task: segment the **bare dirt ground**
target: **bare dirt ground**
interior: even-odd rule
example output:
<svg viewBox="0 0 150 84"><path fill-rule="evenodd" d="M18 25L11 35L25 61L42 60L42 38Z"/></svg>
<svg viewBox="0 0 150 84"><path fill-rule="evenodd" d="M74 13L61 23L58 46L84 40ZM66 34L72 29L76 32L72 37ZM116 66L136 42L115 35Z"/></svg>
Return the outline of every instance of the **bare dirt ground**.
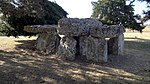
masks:
<svg viewBox="0 0 150 84"><path fill-rule="evenodd" d="M128 32L130 33L125 33L125 51L123 56L109 56L109 62L107 63L96 63L88 62L80 60L71 61L63 60L58 57L54 55L46 55L35 49L35 41L36 37L29 38L25 37L16 38L10 37L0 37L0 84L150 84L150 33L134 33Z"/></svg>

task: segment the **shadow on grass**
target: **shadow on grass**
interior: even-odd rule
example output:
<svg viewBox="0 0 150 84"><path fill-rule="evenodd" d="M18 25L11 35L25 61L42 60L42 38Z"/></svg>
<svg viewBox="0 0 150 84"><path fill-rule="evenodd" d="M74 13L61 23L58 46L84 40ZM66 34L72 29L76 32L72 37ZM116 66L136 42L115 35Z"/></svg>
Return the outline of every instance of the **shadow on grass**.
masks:
<svg viewBox="0 0 150 84"><path fill-rule="evenodd" d="M21 41L16 41L22 43L17 45L16 46L16 50L9 52L3 51L5 50L0 50L0 84L19 84L23 83L28 84L74 84L91 84L95 83L102 84L115 84L136 83L134 84L140 83L147 84L150 82L149 77L140 76L138 75L126 72L126 69L121 67L122 66L126 67L125 65L126 61L122 62L122 65L116 65L120 62L114 60L118 60L118 58L114 57L113 61L103 64L97 63L97 64L86 62L82 62L77 60L73 61L71 61L63 60L54 55L45 55L36 51L35 47L34 45L35 41L29 40L23 40ZM121 58L129 59L125 57L125 56ZM121 59L121 61L123 60L125 59Z"/></svg>
<svg viewBox="0 0 150 84"><path fill-rule="evenodd" d="M149 52L150 48L150 40L140 38L134 37L136 38L124 38L128 40L125 41L125 48L129 49L133 49L140 50L144 52L146 51Z"/></svg>
<svg viewBox="0 0 150 84"><path fill-rule="evenodd" d="M15 42L20 43L22 43L15 46L17 47L15 47L18 51L18 49L31 50L35 50L35 48L36 40L18 40Z"/></svg>

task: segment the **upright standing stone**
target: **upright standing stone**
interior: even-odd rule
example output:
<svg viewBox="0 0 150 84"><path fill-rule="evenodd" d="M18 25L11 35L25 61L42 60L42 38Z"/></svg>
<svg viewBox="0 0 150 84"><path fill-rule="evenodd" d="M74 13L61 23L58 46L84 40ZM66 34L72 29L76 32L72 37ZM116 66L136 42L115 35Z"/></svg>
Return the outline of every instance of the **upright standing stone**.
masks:
<svg viewBox="0 0 150 84"><path fill-rule="evenodd" d="M124 47L124 34L120 34L118 37L118 55L123 55Z"/></svg>
<svg viewBox="0 0 150 84"><path fill-rule="evenodd" d="M111 37L108 41L108 52L109 54L118 55L122 55L123 54L124 42L124 36L125 35L121 34L119 36L112 38Z"/></svg>
<svg viewBox="0 0 150 84"><path fill-rule="evenodd" d="M105 41L104 50L103 61L106 62L108 61L108 43L106 39Z"/></svg>
<svg viewBox="0 0 150 84"><path fill-rule="evenodd" d="M36 42L37 42L36 47L38 50L45 51L47 53L51 54L56 52L58 48L60 39L59 40L59 36L57 34L49 33L43 33L39 34L39 35Z"/></svg>
<svg viewBox="0 0 150 84"><path fill-rule="evenodd" d="M81 56L87 57L86 58L87 60L91 60L96 62L100 62L104 61L107 62L107 43L105 39L103 38L94 38L90 36L88 37L82 36L84 37L80 37L80 52Z"/></svg>
<svg viewBox="0 0 150 84"><path fill-rule="evenodd" d="M76 49L76 45L77 43L75 39L71 37L61 37L60 44L58 49L57 54L62 57L69 60L74 60L75 59Z"/></svg>

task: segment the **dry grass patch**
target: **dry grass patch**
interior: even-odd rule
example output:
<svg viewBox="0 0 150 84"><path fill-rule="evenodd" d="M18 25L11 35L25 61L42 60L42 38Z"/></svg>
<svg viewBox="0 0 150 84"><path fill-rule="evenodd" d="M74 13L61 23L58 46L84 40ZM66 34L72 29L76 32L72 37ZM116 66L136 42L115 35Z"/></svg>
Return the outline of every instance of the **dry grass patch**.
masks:
<svg viewBox="0 0 150 84"><path fill-rule="evenodd" d="M135 33L127 32L125 34L125 50L127 54L133 55L136 60L135 63L136 61L138 65L139 64L141 71L139 71L140 74L145 75L150 77L150 32L146 31L148 32L139 33ZM146 30L148 30L147 28Z"/></svg>

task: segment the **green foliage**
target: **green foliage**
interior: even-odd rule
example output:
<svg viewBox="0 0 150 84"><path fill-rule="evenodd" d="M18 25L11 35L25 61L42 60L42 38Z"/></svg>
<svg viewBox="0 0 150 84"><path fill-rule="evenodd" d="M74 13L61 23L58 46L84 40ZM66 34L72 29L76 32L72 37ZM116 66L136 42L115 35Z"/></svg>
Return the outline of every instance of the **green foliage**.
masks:
<svg viewBox="0 0 150 84"><path fill-rule="evenodd" d="M51 2L47 0L18 0L16 3L16 0L2 0L0 4L0 12L2 12L3 16L2 20L6 22L9 26L3 26L5 27L3 31L3 33L7 33L5 34L9 36L12 35L12 36L25 35L32 35L34 34L30 33L23 31L24 26L29 25L36 25L53 24L57 24L58 20L64 17L67 17L67 12L62 9L57 3Z"/></svg>
<svg viewBox="0 0 150 84"><path fill-rule="evenodd" d="M11 28L8 26L9 25L3 22L1 22L0 25L0 36L2 36L6 35L7 32L4 31L7 31Z"/></svg>
<svg viewBox="0 0 150 84"><path fill-rule="evenodd" d="M145 17L141 19L144 21L146 21L150 20L150 0L138 0L141 1L146 1L147 3L147 8L149 8L149 9L143 12L145 16L143 16Z"/></svg>
<svg viewBox="0 0 150 84"><path fill-rule="evenodd" d="M92 2L93 8L93 13L91 17L98 19L104 23L105 24L112 25L116 24L126 26L124 27L129 28L134 30L143 31L141 30L145 27L140 26L142 25L142 22L138 23L137 24L136 18L138 17L134 15L134 9L132 3L132 2L128 5L126 5L126 1L124 0L98 0L98 2Z"/></svg>
<svg viewBox="0 0 150 84"><path fill-rule="evenodd" d="M150 0L138 0L141 1L147 1L145 2L150 3Z"/></svg>

